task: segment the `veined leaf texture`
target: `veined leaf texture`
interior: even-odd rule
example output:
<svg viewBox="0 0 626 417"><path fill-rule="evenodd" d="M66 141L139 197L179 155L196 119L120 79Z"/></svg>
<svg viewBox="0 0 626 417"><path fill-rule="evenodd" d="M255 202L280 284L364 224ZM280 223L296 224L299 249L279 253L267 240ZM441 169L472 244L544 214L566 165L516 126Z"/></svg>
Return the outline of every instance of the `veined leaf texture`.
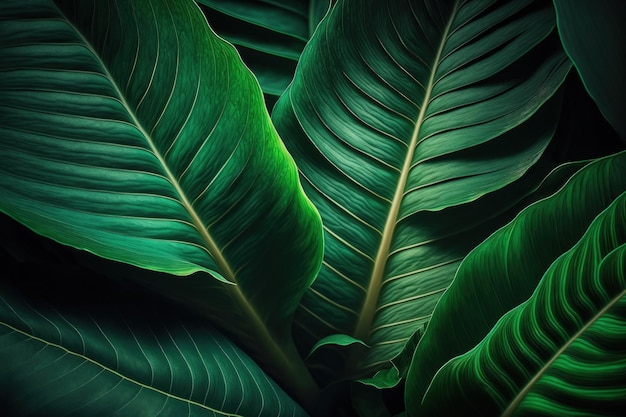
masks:
<svg viewBox="0 0 626 417"><path fill-rule="evenodd" d="M50 267L3 263L5 270L12 275L3 279L0 288L0 379L2 414L8 417L77 415L92 416L303 416L307 415L253 360L227 338L199 318L172 308L172 304L157 298L143 295L111 283L84 270L57 264L57 276L48 277L45 284L35 274L45 275Z"/></svg>
<svg viewBox="0 0 626 417"><path fill-rule="evenodd" d="M437 305L428 329L415 350L406 385L407 406L416 414L435 374L450 360L469 351L486 338L501 317L527 300L535 291L551 264L560 260L588 231L589 225L626 190L626 153L622 152L616 155L599 159L580 170L555 194L526 208L511 222L493 234L470 253L463 261L451 285ZM574 264L568 266L571 277L578 272L592 281L595 272L584 265ZM554 309L569 311L570 307L554 305ZM446 334L445 343L441 342L440 334ZM618 222L614 233L620 234ZM545 317L541 319L549 322L553 318ZM603 239L612 237L609 232Z"/></svg>
<svg viewBox="0 0 626 417"><path fill-rule="evenodd" d="M329 414L392 415L402 410L389 397L404 393L407 415L618 415L626 406L624 347L625 208L624 152L592 162L582 161L553 167L579 151L571 140L586 107L561 98L581 95L570 88L573 81L593 107L584 87L619 132L620 83L610 83L621 63L614 35L619 28L619 12L598 35L580 29L582 13L557 0L229 0L34 0L30 2L0 1L0 211L38 233L44 246L74 258L60 267L44 255L46 266L64 271L53 285L40 270L35 291L27 290L20 275L40 253L0 236L0 259L8 268L0 290L0 401L19 415L279 415ZM90 289L102 272L131 287L128 278L179 302L142 305L144 288L134 295L109 292L98 300ZM589 20L607 14L608 0L589 12ZM67 289L83 286L83 298L74 300ZM615 62L600 73L598 61Z"/></svg>
<svg viewBox="0 0 626 417"><path fill-rule="evenodd" d="M291 318L301 296L315 276L321 260L322 236L319 214L302 192L295 166L272 125L258 84L234 49L211 31L197 5L189 1L37 1L5 1L0 4L2 20L0 43L0 192L0 210L45 236L103 257L168 274L189 275L202 282L203 292L188 292L184 296L206 307L211 317L229 331L238 332L244 345L279 358L288 358ZM292 369L284 364L274 367L275 372ZM170 287L178 287L178 280L172 277ZM243 325L230 327L234 319Z"/></svg>
<svg viewBox="0 0 626 417"><path fill-rule="evenodd" d="M273 121L300 169L304 189L322 214L325 233L325 253L321 273L305 297L297 316L296 331L307 347L326 334L345 333L362 340L371 347L347 373L364 373L388 363L417 329L427 322L439 297L448 286L462 258L489 233L484 226L477 227L487 216L480 198L504 188L522 176L539 159L553 135L558 118L558 90L571 66L559 43L552 3L544 1L400 1L386 2L339 0L303 52L293 83L274 108ZM516 197L491 201L492 215L512 206Z"/></svg>
<svg viewBox="0 0 626 417"><path fill-rule="evenodd" d="M442 415L547 415L595 415L622 416L626 401L626 362L623 357L626 323L626 191L595 218L584 235L576 245L557 259L547 270L529 299L503 316L479 344L468 352L449 361L438 371L420 404L418 399L409 410L410 415L429 416Z"/></svg>

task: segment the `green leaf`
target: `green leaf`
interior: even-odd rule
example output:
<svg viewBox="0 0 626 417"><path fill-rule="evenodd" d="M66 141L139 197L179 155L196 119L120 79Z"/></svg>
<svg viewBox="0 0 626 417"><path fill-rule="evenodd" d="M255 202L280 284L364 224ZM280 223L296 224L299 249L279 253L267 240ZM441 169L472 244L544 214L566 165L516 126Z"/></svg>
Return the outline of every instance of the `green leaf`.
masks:
<svg viewBox="0 0 626 417"><path fill-rule="evenodd" d="M511 208L527 192L505 193L487 203L481 199L516 182L539 158L555 132L560 103L557 91L571 67L555 31L554 9L549 2L516 1L498 2L429 1L380 3L372 1L337 1L303 52L294 80L274 109L273 121L300 169L305 190L322 215L325 231L325 255L320 275L304 297L296 321L297 338L304 340L302 350L307 351L319 338L336 333L349 334L371 346L363 358L350 358L345 373L361 375L384 365L399 352L417 328L427 322L437 300L449 284L462 258L498 224L496 217Z"/></svg>
<svg viewBox="0 0 626 417"><path fill-rule="evenodd" d="M586 87L601 111L623 140L626 140L626 122L624 118L626 111L626 81L623 74L626 73L626 44L624 40L623 24L626 19L626 3L619 0L599 0L591 2L560 0L553 0L557 15L558 28L565 50L572 60Z"/></svg>
<svg viewBox="0 0 626 417"><path fill-rule="evenodd" d="M591 221L621 193L626 190L626 151L616 155L600 159L577 172L564 187L552 196L526 208L510 223L493 234L468 255L459 268L453 282L438 303L427 329L415 351L410 368L406 391L408 404L416 404L420 402L436 372L450 359L466 352L478 344L502 315L523 302L532 294L550 264L576 243L585 232Z"/></svg>
<svg viewBox="0 0 626 417"><path fill-rule="evenodd" d="M299 357L292 346L290 324L299 299L317 273L322 253L322 234L319 216L302 191L295 166L270 121L257 82L241 61L234 48L213 34L195 3L186 1L80 2L39 0L35 2L3 1L0 6L2 25L0 29L0 210L44 236L100 256L156 271L185 276L191 274L204 285L200 292L186 294L231 332L253 352L263 352L277 374L286 371L302 375L298 366L284 361ZM180 280L171 279L168 286L175 287Z"/></svg>
<svg viewBox="0 0 626 417"><path fill-rule="evenodd" d="M401 381L400 371L397 367L394 366L378 371L370 378L364 378L356 380L356 382L379 389L388 389L396 387Z"/></svg>
<svg viewBox="0 0 626 417"><path fill-rule="evenodd" d="M529 299L503 316L484 339L472 350L447 362L436 374L419 408L407 408L410 415L428 416L455 415L487 416L548 415L578 416L583 415L622 415L626 402L626 356L624 350L626 342L626 191L596 218L579 242L555 261L545 273L539 285Z"/></svg>
<svg viewBox="0 0 626 417"><path fill-rule="evenodd" d="M367 347L367 345L362 341L354 338L348 335L342 334L333 334L325 337L319 340L311 349L307 357L309 357L315 353L318 349L324 346L344 346L344 347L352 345L357 344Z"/></svg>
<svg viewBox="0 0 626 417"><path fill-rule="evenodd" d="M330 7L330 0L280 0L271 2L260 0L197 0L213 29L221 36L236 46L244 61L251 69L259 81L264 93L268 109L272 108L278 98L292 80L295 68L303 48Z"/></svg>
<svg viewBox="0 0 626 417"><path fill-rule="evenodd" d="M183 416L251 416L306 415L302 409L243 352L213 328L192 317L181 313L168 303L151 304L154 300L131 293L127 290L86 281L83 270L72 279L67 272L48 277L49 266L33 269L20 268L22 275L4 276L0 291L0 402L3 414L9 416L41 415L50 416L155 416L160 415ZM7 280L30 280L25 292L7 287ZM36 277L26 277L24 271L36 272Z"/></svg>
<svg viewBox="0 0 626 417"><path fill-rule="evenodd" d="M406 378L413 354L424 333L425 326L416 331L407 341L401 351L390 361L392 366L389 368L378 371L370 378L359 379L358 382L381 389L386 389L393 388L399 385L402 380Z"/></svg>

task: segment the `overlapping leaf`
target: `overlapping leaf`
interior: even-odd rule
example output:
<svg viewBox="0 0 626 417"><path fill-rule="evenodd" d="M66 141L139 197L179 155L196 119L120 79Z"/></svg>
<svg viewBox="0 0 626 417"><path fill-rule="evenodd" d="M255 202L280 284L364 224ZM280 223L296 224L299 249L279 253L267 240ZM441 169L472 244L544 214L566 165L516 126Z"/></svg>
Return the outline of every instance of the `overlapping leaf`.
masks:
<svg viewBox="0 0 626 417"><path fill-rule="evenodd" d="M265 96L269 110L291 81L302 50L330 6L330 0L281 0L277 1L257 0L197 0L213 29L224 38L236 46L244 61L251 69L259 81Z"/></svg>
<svg viewBox="0 0 626 417"><path fill-rule="evenodd" d="M577 161L565 163L552 170L536 188L529 191L509 212L496 216L499 221L510 218L529 205L552 195L558 191L583 167L592 162L588 160ZM417 346L421 342L426 326L417 330L406 343L401 351L391 361L391 366L376 373L374 377L361 380L363 383L381 388L393 388L406 378ZM456 323L449 323L441 319L442 313L435 313L427 324L437 330L429 331L427 340L438 340L433 334L448 334L452 330L444 326L444 322L452 326ZM450 297L450 293L460 291L458 283L468 262L466 257L456 273L455 279L439 301L437 305L443 305ZM446 337L446 343L435 348L439 350L437 354L441 357L445 358L448 352L454 349L456 340L452 338L450 344ZM437 358L433 357L432 353L425 352L419 356L415 363L423 363L422 358L429 358L433 363L426 365L437 368ZM504 189L510 195L523 194L525 189L516 183ZM427 379L428 369L420 369L422 377L412 379L409 384L419 383L423 377ZM455 301L457 301L461 307L466 306L467 299L456 297ZM482 207L486 209L491 206L493 199L486 199ZM491 197L496 199L501 198L502 193L495 193ZM475 249L467 256L471 258L480 250ZM422 345L422 349L430 344L426 341ZM534 178L525 176L529 181L534 182ZM490 230L491 224L487 224L485 228ZM468 318L464 314L463 319ZM493 272L489 270L486 274ZM412 396L416 392L412 391Z"/></svg>
<svg viewBox="0 0 626 417"><path fill-rule="evenodd" d="M241 61L234 48L213 34L195 3L186 1L81 2L40 0L35 2L3 1L0 5L0 173L0 209L39 233L63 243L139 267L180 275L198 272L195 278L204 282L204 292L186 295L201 303L226 327L237 319L239 334L248 338L247 345L284 361L281 345L290 346L290 321L299 299L317 272L321 255L322 239L319 215L301 191L296 168L269 120L257 82ZM275 369L294 370L280 362Z"/></svg>
<svg viewBox="0 0 626 417"><path fill-rule="evenodd" d="M585 232L592 220L626 189L626 153L622 153L596 161L580 171L556 194L525 209L510 223L493 234L468 255L460 266L452 284L439 301L427 330L414 353L406 388L406 396L408 404L419 404L435 374L449 360L468 351L480 342L504 314L528 299L535 289L550 264L576 243Z"/></svg>
<svg viewBox="0 0 626 417"><path fill-rule="evenodd" d="M626 3L614 0L602 0L591 2L575 2L563 0L553 0L557 15L558 28L565 50L571 58L587 89L603 114L624 140L626 140L626 124L624 116L626 112L626 81L623 75L626 71L626 43L624 39L623 23L626 18Z"/></svg>
<svg viewBox="0 0 626 417"><path fill-rule="evenodd" d="M25 269L38 276L5 276L0 291L0 405L4 416L38 415L51 417L60 416L134 416L305 416L305 412L288 396L243 352L213 328L188 315L179 313L168 303L150 304L150 297L136 297L102 281L97 285L87 282L83 271L68 282L67 273L49 277L46 268ZM18 279L29 279L28 296L5 285Z"/></svg>
<svg viewBox="0 0 626 417"><path fill-rule="evenodd" d="M437 373L420 405L419 400L408 407L409 415L430 416L450 415L495 416L530 415L621 415L626 405L626 359L623 348L626 341L626 225L626 191L597 217L579 242L550 266L532 296L525 302L503 316L489 333L475 348L445 364Z"/></svg>
<svg viewBox="0 0 626 417"><path fill-rule="evenodd" d="M626 333L626 297L623 297L601 315L552 362L526 389L519 398L519 403L510 408L509 414L513 416L533 415L538 416L568 415L572 416L584 414L588 415L621 416L626 405L626 359L623 352L626 341L624 337ZM604 262L600 273L623 274L625 265L624 256L624 247L612 254Z"/></svg>
<svg viewBox="0 0 626 417"><path fill-rule="evenodd" d="M326 250L320 275L304 299L296 322L306 350L318 339L332 333L349 334L371 346L366 358L347 373L378 367L393 357L413 333L427 321L438 298L450 282L462 257L489 232L486 222L513 205L520 196L505 195L486 204L472 201L514 182L540 157L555 129L559 104L554 95L571 66L560 47L551 2L536 1L455 1L385 2L349 0L338 2L320 26L302 55L293 83L274 108L273 119L301 171L305 189L321 213L324 222Z"/></svg>

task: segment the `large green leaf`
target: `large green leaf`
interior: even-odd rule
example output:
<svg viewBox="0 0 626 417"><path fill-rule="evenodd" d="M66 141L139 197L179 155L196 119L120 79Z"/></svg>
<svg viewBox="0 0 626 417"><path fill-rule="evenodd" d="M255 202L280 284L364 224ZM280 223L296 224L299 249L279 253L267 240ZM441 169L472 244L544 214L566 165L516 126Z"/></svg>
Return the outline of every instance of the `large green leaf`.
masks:
<svg viewBox="0 0 626 417"><path fill-rule="evenodd" d="M227 40L236 46L244 61L251 69L259 81L265 95L268 108L271 108L291 81L300 55L305 45L328 10L331 2L327 0L197 0L213 29Z"/></svg>
<svg viewBox="0 0 626 417"><path fill-rule="evenodd" d="M572 416L591 415L622 415L626 406L626 255L626 191L596 218L580 241L551 265L533 294L528 300L503 316L484 339L472 350L447 362L437 373L420 404L415 401L415 407L408 407L409 415L428 416L454 415L481 416L548 415ZM537 219L549 227L548 219Z"/></svg>
<svg viewBox="0 0 626 417"><path fill-rule="evenodd" d="M558 28L565 50L571 58L587 89L603 114L620 135L622 139L626 140L626 87L626 80L623 74L626 73L626 45L623 25L626 18L626 2L619 0L597 0L592 2L563 0L553 0L556 9Z"/></svg>
<svg viewBox="0 0 626 417"><path fill-rule="evenodd" d="M288 396L243 352L217 331L194 317L177 310L175 305L103 281L96 281L84 271L61 264L29 265L11 268L5 260L3 280L0 286L0 408L4 416L198 416L305 416L304 411Z"/></svg>
<svg viewBox="0 0 626 417"><path fill-rule="evenodd" d="M73 2L40 0L36 2L3 1L0 6L0 178L0 209L42 235L101 256L152 270L181 275L197 272L195 279L204 281L205 291L186 295L202 305L228 330L239 333L245 346L269 356L276 372L300 373L289 358L298 358L290 338L290 321L300 298L318 271L322 248L322 234L319 216L302 191L295 166L272 126L257 82L241 61L234 48L213 34L195 3L187 1ZM296 381L307 381L302 374Z"/></svg>
<svg viewBox="0 0 626 417"><path fill-rule="evenodd" d="M306 191L322 215L325 231L325 256L319 277L304 298L295 322L307 350L320 338L333 333L349 334L372 347L359 365L350 359L347 374L385 365L429 318L436 301L449 284L461 259L495 226L488 222L518 201L519 194L507 193L486 203L480 198L515 182L537 161L554 133L560 102L556 92L571 67L556 33L553 7L550 2L534 1L405 1L387 2L383 8L375 1L340 0L323 21L303 53L293 83L274 107L273 121L298 165Z"/></svg>
<svg viewBox="0 0 626 417"><path fill-rule="evenodd" d="M497 216L498 220L503 220L518 213L529 205L554 194L576 173L583 167L587 165L592 160L583 160L563 164L552 170L536 188L529 190L521 200L506 213ZM393 388L406 378L410 366L413 361L414 353L423 336L426 325L414 333L401 350L391 361L391 367L380 371L372 378L361 380L363 383L381 388ZM467 262L466 258L460 266L454 281L442 296L437 305L443 304L450 292L457 291L459 278ZM443 326L440 320L441 314L433 312L433 316L428 323L428 326ZM440 352L443 357L450 348L456 346L454 338L451 344L439 345ZM518 187L511 186L503 190L512 194L519 193L526 189ZM487 199L483 208L487 209L492 201ZM467 256L472 257L476 249ZM459 302L459 304L465 301L463 297ZM492 196L497 198L499 193ZM443 334L450 329L445 329Z"/></svg>
<svg viewBox="0 0 626 417"><path fill-rule="evenodd" d="M580 171L556 194L525 209L510 223L493 234L466 257L458 270L453 282L438 303L427 330L418 345L413 356L406 388L407 403L415 404L420 402L436 372L449 360L468 351L479 343L503 315L526 300L533 292L550 264L576 243L585 232L592 220L626 189L626 151L597 161Z"/></svg>

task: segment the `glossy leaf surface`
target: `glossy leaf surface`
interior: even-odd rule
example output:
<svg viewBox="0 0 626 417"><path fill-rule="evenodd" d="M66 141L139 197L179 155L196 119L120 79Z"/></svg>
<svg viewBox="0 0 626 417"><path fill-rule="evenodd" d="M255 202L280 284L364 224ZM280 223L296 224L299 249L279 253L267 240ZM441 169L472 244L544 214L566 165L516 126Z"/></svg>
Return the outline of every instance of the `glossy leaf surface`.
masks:
<svg viewBox="0 0 626 417"><path fill-rule="evenodd" d="M42 0L35 2L1 2L0 77L0 209L42 235L101 256L143 268L179 275L192 274L203 283L203 291L186 294L229 330L234 319L245 346L282 360L291 345L290 322L301 295L314 278L321 260L322 236L319 216L302 191L295 166L272 126L257 82L241 61L234 48L213 34L195 3L186 1L79 2ZM291 370L283 363L273 368ZM174 277L168 286L177 286Z"/></svg>
<svg viewBox="0 0 626 417"><path fill-rule="evenodd" d="M306 416L305 412L244 353L219 332L195 318L177 311L171 303L150 304L155 300L115 286L103 280L99 284L85 283L87 276L81 271L68 281L68 269L54 277L45 276L50 267L34 269L37 276L23 292L7 288L6 281L24 280L24 276L5 276L0 291L0 404L4 416L46 415L50 417L71 415L78 416Z"/></svg>
<svg viewBox="0 0 626 417"><path fill-rule="evenodd" d="M221 36L236 46L244 61L250 68L257 78L265 95L269 110L292 80L295 68L303 48L330 7L330 0L281 0L277 1L257 0L197 0L213 29Z"/></svg>
<svg viewBox="0 0 626 417"><path fill-rule="evenodd" d="M554 0L557 16L558 28L565 50L571 58L587 89L603 114L620 135L622 139L626 140L626 87L626 79L623 74L626 73L626 47L624 25L626 18L626 3L619 0L599 0L593 2Z"/></svg>
<svg viewBox="0 0 626 417"><path fill-rule="evenodd" d="M356 344L360 344L367 347L363 342L348 335L340 334L333 334L325 337L319 340L312 348L308 356L313 355L317 350L326 346L348 346Z"/></svg>
<svg viewBox="0 0 626 417"><path fill-rule="evenodd" d="M406 396L408 404L416 404L420 402L436 372L449 360L468 351L481 341L504 314L528 299L535 289L548 267L582 237L592 220L626 189L626 153L622 153L596 161L575 174L563 188L553 195L526 208L510 223L493 234L466 257L458 270L453 282L438 303L428 327L413 356L406 388Z"/></svg>
<svg viewBox="0 0 626 417"><path fill-rule="evenodd" d="M472 350L447 362L436 375L427 391L420 408L408 407L409 415L429 416L452 415L494 416L533 415L621 415L626 405L626 364L623 347L626 342L626 226L626 193L623 193L593 221L580 241L550 266L535 291L529 299L503 316L484 339Z"/></svg>
<svg viewBox="0 0 626 417"><path fill-rule="evenodd" d="M273 121L299 166L305 189L322 215L325 229L325 256L319 277L304 298L296 320L300 339L308 339L306 351L321 337L335 333L348 333L371 346L363 360L347 372L361 372L385 364L400 351L415 330L428 321L434 305L451 280L461 259L489 230L485 223L514 204L520 194L491 199L488 205L477 200L516 181L538 160L555 131L559 102L555 95L570 67L556 34L553 8L550 2L514 1L501 2L463 1L378 2L349 0L337 2L304 51L293 82L274 109Z"/></svg>

